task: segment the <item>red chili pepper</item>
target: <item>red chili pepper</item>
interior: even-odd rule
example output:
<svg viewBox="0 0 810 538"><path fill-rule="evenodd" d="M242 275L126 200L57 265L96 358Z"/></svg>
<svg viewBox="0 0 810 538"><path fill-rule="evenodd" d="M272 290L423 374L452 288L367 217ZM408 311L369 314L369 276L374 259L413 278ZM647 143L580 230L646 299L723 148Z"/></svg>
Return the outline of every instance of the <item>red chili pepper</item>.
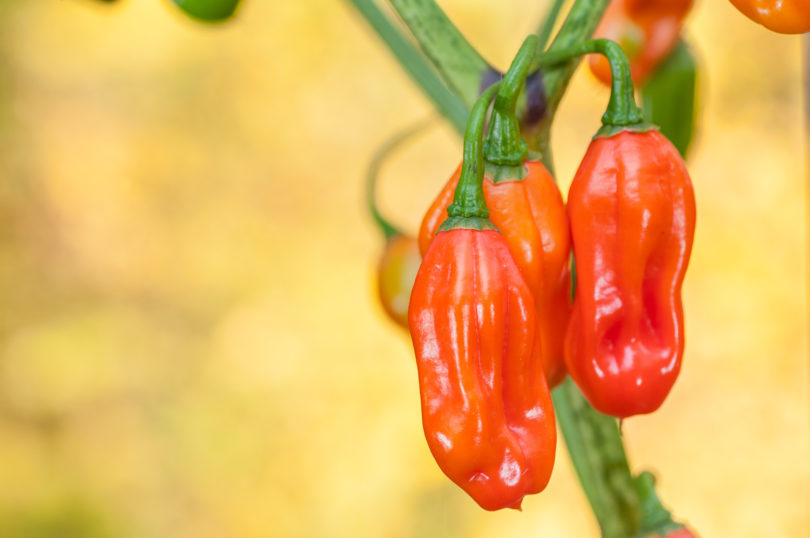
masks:
<svg viewBox="0 0 810 538"><path fill-rule="evenodd" d="M464 156L461 172L446 219L428 248L414 284L409 311L409 326L417 359L424 431L432 454L443 471L485 509L520 508L523 496L543 490L551 475L556 449L556 431L551 398L540 361L536 358L536 324L534 299L502 236L490 220L483 190L483 126L490 101L501 83L486 90L472 108L464 139ZM537 46L535 35L525 41L516 61L527 68ZM508 92L517 93L524 77L517 76L514 62L503 82Z"/></svg>
<svg viewBox="0 0 810 538"><path fill-rule="evenodd" d="M595 32L594 37L611 39L620 45L629 58L633 79L637 84L642 83L670 53L677 43L684 19L691 8L693 0L612 0ZM606 84L610 84L611 72L608 62L603 56L592 55L589 60L591 70L597 78Z"/></svg>
<svg viewBox="0 0 810 538"><path fill-rule="evenodd" d="M535 300L539 344L535 350L536 359L542 362L548 385L553 387L560 383L566 375L563 353L563 342L570 306L570 272L569 267L570 239L565 207L560 193L552 177L541 162L524 161L528 174L521 180L494 182L491 176L485 176L483 188L491 219L501 232ZM460 176L459 167L426 213L419 232L419 246L422 253L426 252L445 216Z"/></svg>
<svg viewBox="0 0 810 538"><path fill-rule="evenodd" d="M730 0L735 7L750 19L777 33L788 34L798 34L810 31L810 3L806 0Z"/></svg>
<svg viewBox="0 0 810 538"><path fill-rule="evenodd" d="M682 159L672 144L656 130L641 132L626 131L593 140L573 180L568 197L568 211L577 266L577 283L574 304L566 339L566 362L570 373L592 405L603 413L621 417L652 412L659 407L669 392L679 372L684 345L683 316L680 293L691 249L695 225L695 200L690 180Z"/></svg>
<svg viewBox="0 0 810 538"><path fill-rule="evenodd" d="M556 434L551 401L540 363L533 358L536 321L532 296L510 254L503 237L495 230L453 229L438 233L426 254L412 293L409 321L418 367L424 431L432 453L443 472L485 509L519 508L524 495L542 491L548 482L554 462Z"/></svg>

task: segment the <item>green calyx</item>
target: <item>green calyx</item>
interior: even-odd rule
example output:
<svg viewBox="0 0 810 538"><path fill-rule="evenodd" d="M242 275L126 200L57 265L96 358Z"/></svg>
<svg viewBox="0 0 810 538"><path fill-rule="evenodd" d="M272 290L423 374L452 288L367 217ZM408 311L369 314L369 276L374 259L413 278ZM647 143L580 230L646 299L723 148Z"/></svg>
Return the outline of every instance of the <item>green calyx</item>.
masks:
<svg viewBox="0 0 810 538"><path fill-rule="evenodd" d="M448 231L455 229L470 229L478 231L493 230L500 233L500 230L488 218L474 217L450 217L443 222L441 226L437 229L437 233Z"/></svg>
<svg viewBox="0 0 810 538"><path fill-rule="evenodd" d="M525 164L530 161L536 161L540 160L540 154L533 151L528 151L527 154L518 165L506 165L498 164L485 160L485 175L495 184L513 181L519 181L524 179L528 174L528 166Z"/></svg>
<svg viewBox="0 0 810 538"><path fill-rule="evenodd" d="M684 527L682 524L676 522L672 519L671 514L661 503L655 491L655 477L649 471L644 471L634 478L634 485L641 503L641 527L635 538L645 538L655 536L665 536Z"/></svg>
<svg viewBox="0 0 810 538"><path fill-rule="evenodd" d="M530 35L524 41L503 79L493 107L487 138L484 148L484 157L487 163L510 167L520 167L528 154L527 144L520 138L520 127L515 114L518 99L538 47L538 39L536 35Z"/></svg>
<svg viewBox="0 0 810 538"><path fill-rule="evenodd" d="M626 130L641 132L649 130L654 127L645 121L642 110L636 104L629 60L624 52L616 42L606 39L595 39L578 44L566 49L543 53L538 58L538 65L550 66L565 62L575 57L592 53L598 53L604 55L607 59L611 68L612 78L610 99L602 119L603 127L597 132L596 136L611 136L619 132Z"/></svg>
<svg viewBox="0 0 810 538"><path fill-rule="evenodd" d="M500 87L500 83L496 83L483 92L472 108L465 131L462 168L460 178L455 191L453 203L447 209L448 217L478 218L487 219L489 212L485 202L483 190L484 162L482 150L483 140L484 122L489 104Z"/></svg>

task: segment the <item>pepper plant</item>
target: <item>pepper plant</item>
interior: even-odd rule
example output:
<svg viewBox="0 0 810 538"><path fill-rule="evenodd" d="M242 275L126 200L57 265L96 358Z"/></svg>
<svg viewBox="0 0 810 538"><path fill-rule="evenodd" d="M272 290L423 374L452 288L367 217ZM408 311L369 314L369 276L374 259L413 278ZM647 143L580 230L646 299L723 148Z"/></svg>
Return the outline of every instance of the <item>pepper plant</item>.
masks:
<svg viewBox="0 0 810 538"><path fill-rule="evenodd" d="M434 0L388 0L393 13L372 0L349 0L439 112L464 138L464 160L424 218L418 241L393 226L375 206L374 186L382 158L403 140L422 130L420 125L385 145L374 159L367 179L369 208L388 245L379 265L379 296L391 319L410 328L418 363L424 428L430 449L443 471L485 509L518 508L524 495L544 490L554 464L557 425L604 538L693 536L660 502L650 472L631 473L618 419L658 409L675 381L683 351L683 325L680 292L695 226L694 194L682 159L689 149L694 123L695 61L680 32L693 0L552 0L534 35L528 37L505 75L486 62ZM594 74L612 89L604 119L575 177L566 209L555 184L550 132L560 102L583 55L599 53L588 62ZM810 9L804 0L730 0L744 15L778 33L810 32ZM232 17L240 0L171 0L189 16L203 22L220 22ZM636 105L635 90L641 90L643 109ZM487 108L494 97L494 106L486 129ZM413 285L409 311L404 307Z"/></svg>
<svg viewBox="0 0 810 538"><path fill-rule="evenodd" d="M566 378L552 393L555 415L576 471L603 535L607 537L662 536L685 527L673 519L658 499L650 473L635 475L630 471L617 419L594 410L573 382ZM500 74L471 46L436 3L431 0L391 0L391 5L415 38L419 50L386 13L370 0L352 0L352 4L363 15L441 114L460 131L466 124L466 110L474 103L482 89L500 78ZM551 43L546 46L563 10L563 1L554 1L537 31L535 67L542 67L530 74L517 112L520 134L531 151L536 151L545 166L553 175L553 162L550 150L550 130L560 101L582 54L610 49L615 56L610 42L589 41L608 7L608 0L577 0L571 7ZM611 106L605 129L639 124L641 116L632 97L633 87L628 68L624 76L614 76ZM667 108L656 95L677 103L688 95L688 103L693 100L694 76L677 77L685 91L671 94L657 90L649 92L648 102ZM664 129L684 129L682 121L664 124ZM691 135L691 106L685 117L690 120L687 128ZM619 70L629 64L613 61ZM501 123L495 119L493 124L496 130Z"/></svg>

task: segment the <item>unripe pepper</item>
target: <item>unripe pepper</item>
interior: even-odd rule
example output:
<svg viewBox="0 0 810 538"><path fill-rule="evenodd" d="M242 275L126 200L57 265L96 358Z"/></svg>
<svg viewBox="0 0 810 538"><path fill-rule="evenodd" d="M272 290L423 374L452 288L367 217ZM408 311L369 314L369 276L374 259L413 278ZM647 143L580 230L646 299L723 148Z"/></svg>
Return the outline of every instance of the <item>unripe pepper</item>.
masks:
<svg viewBox="0 0 810 538"><path fill-rule="evenodd" d="M534 300L502 236L489 219L483 195L482 131L487 107L499 85L486 90L473 108L467 128L461 178L455 193L455 202L447 209L448 219L443 223L426 253L415 282L409 309L409 325L416 355L420 388L423 426L430 450L443 472L486 510L520 507L524 495L542 491L549 480L556 450L556 432L551 399L540 362L534 356L536 326Z"/></svg>
<svg viewBox="0 0 810 538"><path fill-rule="evenodd" d="M538 159L528 159L525 144L519 137L514 111L518 94L532 57L525 52L519 54L506 76L494 106L490 130L484 154L485 163L484 196L490 212L489 218L501 232L518 267L533 295L536 312L538 344L534 350L535 360L542 362L548 385L553 388L566 376L563 354L563 342L570 306L570 242L568 224L562 197L550 173ZM424 216L419 233L419 246L422 253L426 252L446 214L462 172L459 166Z"/></svg>
<svg viewBox="0 0 810 538"><path fill-rule="evenodd" d="M627 59L615 43L596 39L580 47L579 52L598 51L609 56L613 70L611 101L603 118L603 127L591 143L571 184L567 205L577 270L575 299L566 337L565 356L569 373L596 410L620 417L652 412L659 407L669 392L679 372L684 345L681 288L691 249L695 225L695 201L691 182L684 163L676 148L661 134L643 121L643 115L635 103Z"/></svg>
<svg viewBox="0 0 810 538"><path fill-rule="evenodd" d="M389 318L406 329L408 325L407 316L409 300L413 284L422 259L419 250L416 238L408 235L398 234L388 239L377 266L377 289L380 302Z"/></svg>
<svg viewBox="0 0 810 538"><path fill-rule="evenodd" d="M735 7L750 19L777 33L788 34L798 34L810 31L810 3L806 0L730 0Z"/></svg>
<svg viewBox="0 0 810 538"><path fill-rule="evenodd" d="M642 83L670 53L676 45L683 25L683 20L693 5L693 0L612 0L595 32L593 37L610 39L619 43L629 58L633 78L636 83ZM591 70L597 78L607 85L611 83L611 71L608 61L601 55L592 55L589 60Z"/></svg>

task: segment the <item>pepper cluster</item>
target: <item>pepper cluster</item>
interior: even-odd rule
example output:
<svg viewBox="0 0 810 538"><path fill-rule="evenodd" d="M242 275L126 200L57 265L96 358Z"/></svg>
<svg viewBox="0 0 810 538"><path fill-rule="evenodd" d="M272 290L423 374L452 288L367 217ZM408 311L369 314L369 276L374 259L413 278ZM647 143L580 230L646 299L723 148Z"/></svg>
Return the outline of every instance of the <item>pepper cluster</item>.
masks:
<svg viewBox="0 0 810 538"><path fill-rule="evenodd" d="M679 294L690 253L695 223L695 200L683 159L673 145L645 120L634 99L630 64L618 44L601 38L561 51L535 56L536 37L527 38L501 82L486 89L472 110L465 135L463 162L428 210L420 227L419 246L423 258L410 299L408 321L417 361L424 430L431 452L445 474L486 509L519 508L524 495L542 491L550 478L556 447L554 412L549 390L570 374L592 405L601 412L623 418L656 410L667 396L679 372L683 350L683 313ZM553 65L590 52L605 55L612 69L611 98L602 123L573 179L566 205L550 173L521 139L514 108L531 65ZM572 302L571 250L576 263L577 280ZM493 96L495 100L484 140L484 124Z"/></svg>

